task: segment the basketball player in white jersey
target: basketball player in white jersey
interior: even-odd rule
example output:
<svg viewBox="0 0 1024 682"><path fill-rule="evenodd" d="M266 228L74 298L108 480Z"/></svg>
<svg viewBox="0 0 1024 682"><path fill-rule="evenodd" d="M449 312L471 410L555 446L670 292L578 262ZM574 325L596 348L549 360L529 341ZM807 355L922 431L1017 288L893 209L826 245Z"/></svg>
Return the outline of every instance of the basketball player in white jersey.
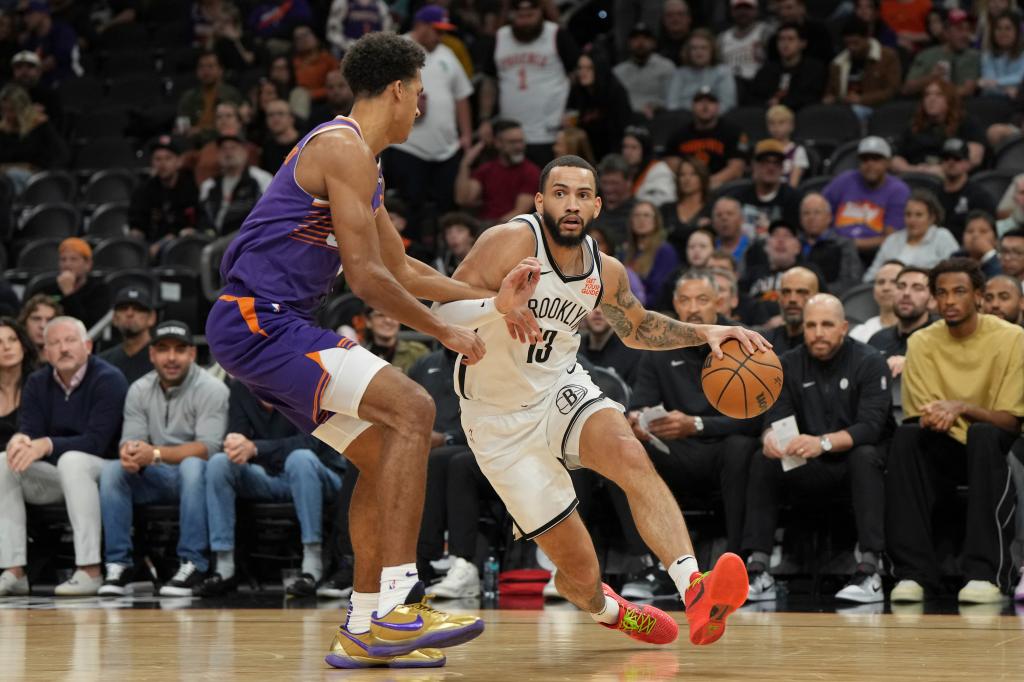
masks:
<svg viewBox="0 0 1024 682"><path fill-rule="evenodd" d="M540 281L528 304L543 332L539 343L521 343L509 337L502 317L488 300L446 303L437 309L441 319L476 328L489 352L476 366L457 365L454 388L460 396L465 433L483 471L513 517L516 537L534 539L557 566L556 585L560 594L607 626L649 643L669 643L677 637L678 625L665 613L652 607L631 604L601 582L597 558L589 535L576 510L577 502L567 468L589 467L620 486L629 500L632 514L643 539L664 564L685 600L692 643L711 644L723 634L726 617L745 602L748 586L744 564L736 554L725 553L711 572L700 573L681 511L624 418L622 406L603 396L576 360L579 323L599 304L625 345L638 349L665 350L708 343L719 357L721 342L734 337L750 352L771 347L759 334L739 327L687 324L644 309L630 292L624 267L614 258L601 255L586 230L601 209L594 169L580 157L564 156L550 162L541 175L541 190L535 197L536 214L522 216L484 232L453 277L481 288L494 288L523 258L536 257L541 263Z"/></svg>

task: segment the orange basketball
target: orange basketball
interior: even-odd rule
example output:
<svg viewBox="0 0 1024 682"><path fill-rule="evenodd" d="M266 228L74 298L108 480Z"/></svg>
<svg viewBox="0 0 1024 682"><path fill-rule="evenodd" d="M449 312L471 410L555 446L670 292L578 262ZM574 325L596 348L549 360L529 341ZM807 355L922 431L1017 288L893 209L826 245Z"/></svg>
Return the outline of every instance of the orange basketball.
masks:
<svg viewBox="0 0 1024 682"><path fill-rule="evenodd" d="M770 350L749 355L736 339L729 339L720 346L725 356L719 359L709 352L702 371L702 385L705 395L712 406L725 415L738 419L753 418L767 411L779 397L783 386L783 370L777 355Z"/></svg>

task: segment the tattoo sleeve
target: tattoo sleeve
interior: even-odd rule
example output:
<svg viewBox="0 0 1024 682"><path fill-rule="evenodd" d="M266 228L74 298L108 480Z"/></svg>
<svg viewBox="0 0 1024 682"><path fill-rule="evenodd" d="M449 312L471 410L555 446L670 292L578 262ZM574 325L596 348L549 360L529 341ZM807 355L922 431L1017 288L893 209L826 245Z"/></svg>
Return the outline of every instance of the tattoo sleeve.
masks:
<svg viewBox="0 0 1024 682"><path fill-rule="evenodd" d="M690 346L696 346L705 343L694 325L681 322L658 313L644 310L631 292L626 274L620 276L615 300L602 303L602 309L612 327L621 339L633 341L632 347L654 350L664 350ZM643 316L636 325L631 318L639 315Z"/></svg>

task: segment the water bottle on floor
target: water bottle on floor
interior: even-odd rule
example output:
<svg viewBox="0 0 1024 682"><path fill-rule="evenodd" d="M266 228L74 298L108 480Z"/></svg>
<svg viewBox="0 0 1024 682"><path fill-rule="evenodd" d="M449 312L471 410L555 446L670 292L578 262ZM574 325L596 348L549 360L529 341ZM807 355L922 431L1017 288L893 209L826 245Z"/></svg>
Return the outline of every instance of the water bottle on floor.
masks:
<svg viewBox="0 0 1024 682"><path fill-rule="evenodd" d="M485 600L493 600L497 598L499 593L498 580L500 569L498 560L492 555L489 555L484 565L483 580L483 595Z"/></svg>

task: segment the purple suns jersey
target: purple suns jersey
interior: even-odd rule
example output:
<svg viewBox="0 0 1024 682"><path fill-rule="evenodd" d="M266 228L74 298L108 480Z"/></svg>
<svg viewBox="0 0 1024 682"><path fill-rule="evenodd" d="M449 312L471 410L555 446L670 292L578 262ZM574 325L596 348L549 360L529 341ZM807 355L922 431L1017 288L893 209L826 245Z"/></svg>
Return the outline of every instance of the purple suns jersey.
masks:
<svg viewBox="0 0 1024 682"><path fill-rule="evenodd" d="M298 185L294 173L302 149L315 136L328 130L347 129L362 138L358 123L350 118L340 116L317 126L300 140L288 155L266 191L245 220L239 232L226 251L220 269L226 292L251 295L288 306L305 315L310 315L327 292L340 269L340 257L332 223L330 205L326 198L312 196ZM370 204L375 214L383 202L384 183L378 162L378 184Z"/></svg>

